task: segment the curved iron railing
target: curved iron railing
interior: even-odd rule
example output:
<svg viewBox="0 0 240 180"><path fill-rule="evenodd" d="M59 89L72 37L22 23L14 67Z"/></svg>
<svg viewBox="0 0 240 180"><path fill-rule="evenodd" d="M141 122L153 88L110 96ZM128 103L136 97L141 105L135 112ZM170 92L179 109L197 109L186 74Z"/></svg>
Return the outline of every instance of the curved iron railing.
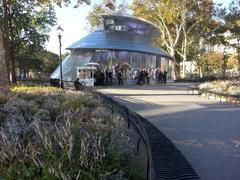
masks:
<svg viewBox="0 0 240 180"><path fill-rule="evenodd" d="M209 100L209 96L212 95L217 99L218 98L221 103L222 101L222 99L225 98L227 102L230 102L235 104L236 106L239 102L240 104L240 95L238 94L231 94L222 92L222 93L209 90L202 90L198 87L189 87L187 90L189 94L191 92L192 95L196 94L194 92L196 91L198 96L199 95L205 94L208 98Z"/></svg>
<svg viewBox="0 0 240 180"><path fill-rule="evenodd" d="M142 141L144 144L147 151L147 160L148 158L147 167L147 171L146 178L150 180L154 180L155 179L154 175L153 166L152 153L150 145L147 134L143 125L140 119L141 117L137 114L129 110L128 108L112 98L97 91L95 91L92 89L85 89L95 95L98 95L106 105L110 108L111 108L111 112L114 113L117 111L118 114L120 115L127 121L128 127L129 128L132 126L140 137L141 139L138 139L136 143L137 143L137 152L138 150L140 141L142 140Z"/></svg>

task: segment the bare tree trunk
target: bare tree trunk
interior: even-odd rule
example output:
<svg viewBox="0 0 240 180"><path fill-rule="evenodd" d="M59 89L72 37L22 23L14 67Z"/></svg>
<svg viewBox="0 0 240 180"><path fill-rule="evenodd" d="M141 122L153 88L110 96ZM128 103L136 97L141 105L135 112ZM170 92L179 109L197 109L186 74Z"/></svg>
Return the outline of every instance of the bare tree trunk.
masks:
<svg viewBox="0 0 240 180"><path fill-rule="evenodd" d="M11 71L12 83L16 83L17 82L16 73L16 68L15 55L15 51L13 43L10 46L10 51L11 67ZM10 39L14 42L15 38L14 40L13 26L14 27L11 20L8 20L9 34Z"/></svg>
<svg viewBox="0 0 240 180"><path fill-rule="evenodd" d="M186 26L187 22L186 21L186 15L187 11L184 11L182 14L182 30L181 28L183 37L181 48L181 51L177 51L180 56L181 56L182 60L182 69L181 78L185 78L186 76L186 66L187 54L187 50L188 46L187 48L188 42L187 31Z"/></svg>
<svg viewBox="0 0 240 180"><path fill-rule="evenodd" d="M203 78L203 74L202 67L201 68L200 66L199 71L200 78Z"/></svg>
<svg viewBox="0 0 240 180"><path fill-rule="evenodd" d="M182 50L183 55L182 58L183 62L181 63L183 63L183 67L182 78L185 78L186 76L186 68L187 54L187 38L185 26L184 26L183 30L184 38Z"/></svg>
<svg viewBox="0 0 240 180"><path fill-rule="evenodd" d="M238 39L237 53L238 67L239 77L240 75L240 37L238 37L237 41Z"/></svg>
<svg viewBox="0 0 240 180"><path fill-rule="evenodd" d="M172 57L174 58L171 69L172 69L171 76L173 80L176 80L178 75L177 76L176 68L177 64L175 58L175 51L173 47L169 52Z"/></svg>
<svg viewBox="0 0 240 180"><path fill-rule="evenodd" d="M3 21L3 39L2 43L3 41L4 51L4 57L6 66L8 81L10 84L10 80L11 64L11 57L10 52L9 35L9 23L8 19L9 19L8 15L8 11L7 0L3 0L2 2L4 14Z"/></svg>
<svg viewBox="0 0 240 180"><path fill-rule="evenodd" d="M4 56L5 52L3 46L3 35L1 29L0 31L0 70L1 74L0 79L0 87L4 86L2 87L4 87L9 85L9 81L6 62L5 63L5 58Z"/></svg>

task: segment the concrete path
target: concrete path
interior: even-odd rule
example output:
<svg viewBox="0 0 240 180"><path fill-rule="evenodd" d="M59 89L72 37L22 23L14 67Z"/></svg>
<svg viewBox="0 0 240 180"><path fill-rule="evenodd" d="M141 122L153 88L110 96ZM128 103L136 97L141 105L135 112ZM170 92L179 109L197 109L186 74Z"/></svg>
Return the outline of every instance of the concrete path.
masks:
<svg viewBox="0 0 240 180"><path fill-rule="evenodd" d="M130 108L147 119L164 133L179 149L197 172L201 179L214 180L240 180L240 105L237 106L225 103L220 103L214 100L209 100L204 97L200 97L196 95L188 95L186 89L189 84L180 83L176 84L172 83L165 86L135 86L103 88L98 90L104 93L113 96Z"/></svg>

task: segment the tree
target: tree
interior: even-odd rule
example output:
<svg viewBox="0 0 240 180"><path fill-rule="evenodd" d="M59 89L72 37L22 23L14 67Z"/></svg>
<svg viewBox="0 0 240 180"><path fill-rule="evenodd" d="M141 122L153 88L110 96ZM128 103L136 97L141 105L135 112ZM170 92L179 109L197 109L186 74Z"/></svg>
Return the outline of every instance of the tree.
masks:
<svg viewBox="0 0 240 180"><path fill-rule="evenodd" d="M198 47L197 51L201 51L201 46L200 42L204 39L208 39L209 32L213 32L222 24L217 21L213 18L219 14L219 11L214 4L210 1L206 0L201 0L203 1L183 1L183 6L181 9L185 10L182 13L181 19L182 25L182 31L180 43L180 48L177 49L178 54L181 56L183 63L183 70L182 77L185 77L185 65L184 65L191 52L189 51L194 47ZM197 57L198 54L193 55Z"/></svg>
<svg viewBox="0 0 240 180"><path fill-rule="evenodd" d="M51 72L57 67L59 63L59 56L51 52L47 51L43 49L40 49L37 51L32 52L31 47L30 45L29 47L22 50L20 55L19 56L16 64L19 69L21 76L25 77L29 77L29 73L32 72L36 74L46 75L50 75Z"/></svg>
<svg viewBox="0 0 240 180"><path fill-rule="evenodd" d="M229 35L227 38L227 39L229 42L229 46L235 49L236 50L238 65L238 70L240 75L240 4L236 1L232 1L229 7L229 9L228 13L225 17L224 19L225 21L226 31L229 30Z"/></svg>
<svg viewBox="0 0 240 180"><path fill-rule="evenodd" d="M198 69L202 75L213 75L217 74L219 75L221 71L225 68L224 65L224 57L222 53L223 52L221 52L210 51L205 53L200 56L198 56L198 59L197 64L196 64Z"/></svg>
<svg viewBox="0 0 240 180"><path fill-rule="evenodd" d="M94 5L92 11L90 11L87 17L87 20L90 26L90 30L93 31L99 26L103 23L102 22L101 15L104 14L116 13L123 14L127 12L128 6L128 5L125 0L122 0L119 4L114 0L101 0L103 1L99 3Z"/></svg>
<svg viewBox="0 0 240 180"><path fill-rule="evenodd" d="M206 54L207 55L208 67L209 69L207 70L214 72L220 72L218 71L222 70L223 62L223 56L222 52L213 52L211 51Z"/></svg>
<svg viewBox="0 0 240 180"><path fill-rule="evenodd" d="M90 26L90 31L93 31L95 27L96 27L100 26L102 22L101 19L100 15L105 13L104 8L103 10L102 5L98 4L95 4L93 7L92 11L90 11L86 19L87 19L88 22Z"/></svg>
<svg viewBox="0 0 240 180"><path fill-rule="evenodd" d="M54 4L56 4L61 7L62 5L67 6L73 1L70 0L38 0L37 3L37 4L41 6L45 5L52 6ZM82 4L83 3L85 3L89 5L91 4L91 0L77 0L73 2L77 2L76 3L74 7L76 8Z"/></svg>
<svg viewBox="0 0 240 180"><path fill-rule="evenodd" d="M5 58L8 63L8 72L12 71L11 72L13 82L16 82L16 65L20 65L20 61L23 57L24 52L28 49L29 54L28 56L32 54L37 51L43 47L45 42L48 38L47 33L50 29L49 27L56 23L55 13L52 7L43 7L39 8L35 5L39 2L36 0L29 1L27 0L14 0L8 1L4 0L4 9L2 12L4 15L0 18L3 23L4 21L4 33L5 53ZM29 63L34 63L36 62L29 61Z"/></svg>
<svg viewBox="0 0 240 180"><path fill-rule="evenodd" d="M160 36L156 38L156 44L161 47L165 48L169 54L173 57L176 57L176 50L178 45L180 41L180 36L183 24L179 21L179 17L181 16L181 8L180 10L181 5L180 1L166 0L156 0L158 1L152 0L134 0L134 1L131 7L133 11L135 16L141 17L150 21L154 23L158 28L160 32Z"/></svg>
<svg viewBox="0 0 240 180"><path fill-rule="evenodd" d="M135 0L133 3L132 8L134 12L134 15L142 17L151 21L158 26L159 30L161 34L156 40L157 45L161 46L166 49L171 56L176 57L176 54L179 54L183 63L183 72L182 77L186 76L185 75L185 67L184 63L187 59L188 55L190 52L189 48L193 47L193 44L199 43L201 39L206 38L209 32L212 32L214 28L218 27L218 25L214 19L214 14L217 10L209 0L200 0L202 1L188 0ZM179 60L175 57L177 63L178 65Z"/></svg>
<svg viewBox="0 0 240 180"><path fill-rule="evenodd" d="M69 54L70 56L70 52L66 52L62 55L62 59L65 59Z"/></svg>
<svg viewBox="0 0 240 180"><path fill-rule="evenodd" d="M0 31L0 70L1 74L0 79L0 87L3 86L7 86L9 84L7 74L8 74L7 72L7 68L4 56L4 50L2 42L3 42L3 37L1 29Z"/></svg>
<svg viewBox="0 0 240 180"><path fill-rule="evenodd" d="M49 51L44 50L40 52L39 52L37 56L42 61L42 65L40 71L41 72L47 76L49 77L52 72L58 67L59 63L59 57L58 55L54 53ZM64 54L63 56L65 56Z"/></svg>
<svg viewBox="0 0 240 180"><path fill-rule="evenodd" d="M0 27L3 35L2 36L2 40L1 42L3 46L4 52L3 60L4 60L6 68L5 66L5 69L3 65L3 68L7 71L1 71L7 73L6 75L3 75L3 80L4 82L8 82L8 86L10 82L10 65L11 59L10 54L9 37L8 19L7 1L5 0L3 0L1 5L0 12L2 15L0 19L1 25Z"/></svg>
<svg viewBox="0 0 240 180"><path fill-rule="evenodd" d="M233 55L232 55L228 58L227 63L227 68L230 69L238 69L238 61L237 56Z"/></svg>
<svg viewBox="0 0 240 180"><path fill-rule="evenodd" d="M150 21L154 23L159 29L160 33L160 37L156 40L157 44L161 46L162 45L166 48L170 55L174 57L175 55L176 47L178 43L180 38L180 34L182 27L182 26L178 21L178 17L180 14L178 3L171 0L164 1L164 0L153 1L145 0L135 0L133 3L132 8L134 12L133 14L136 16L141 17Z"/></svg>
<svg viewBox="0 0 240 180"><path fill-rule="evenodd" d="M43 49L39 49L39 51L32 52L31 47L23 49L26 51L21 51L21 56L17 62L17 67L19 67L19 69L21 76L25 77L29 77L30 72L41 75L41 77L49 77L52 72L56 69L59 64L59 57L58 55L54 53Z"/></svg>
<svg viewBox="0 0 240 180"><path fill-rule="evenodd" d="M26 16L28 12L32 12L29 10L35 10L40 8L44 8L46 11L46 8L50 8L53 14L53 4L57 4L58 6L62 6L63 3L66 6L71 3L71 0L32 0L34 1L24 0L26 1L21 0L17 1L18 0L2 0L0 3L2 5L0 8L0 23L1 21L0 29L3 33L3 37L1 42L0 43L4 45L4 54L5 66L0 66L4 69L6 69L6 71L0 71L3 72L1 73L6 72L6 75L1 76L4 77L4 81L9 83L10 83L10 72L12 72L14 81L15 79L15 74L14 72L15 64L14 58L11 56L15 54L14 53L10 43L11 39L10 34L11 29L15 28L15 24L13 24L13 21L15 17L10 15L14 15L11 10L12 10L12 4L16 4L20 5L22 4L26 5L30 4L32 7L32 9L28 9L28 11L22 10L24 9L17 11L20 12L26 12L25 14ZM89 0L77 0L75 7L77 7L82 3L90 4L92 2ZM41 21L42 25L49 22L47 22ZM21 17L21 21L21 22L24 21L24 17ZM51 14L45 13L45 17ZM22 33L22 29L18 29L20 33L21 31ZM38 20L34 23L38 24ZM56 21L54 20L51 22L53 23ZM13 8L16 13L16 10L18 10ZM42 31L44 30L43 28Z"/></svg>

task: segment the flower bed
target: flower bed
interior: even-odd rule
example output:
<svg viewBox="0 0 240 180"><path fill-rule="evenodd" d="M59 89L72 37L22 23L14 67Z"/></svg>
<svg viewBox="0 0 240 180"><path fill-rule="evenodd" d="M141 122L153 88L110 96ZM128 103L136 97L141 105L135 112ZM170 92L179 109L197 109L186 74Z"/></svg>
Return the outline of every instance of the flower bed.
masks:
<svg viewBox="0 0 240 180"><path fill-rule="evenodd" d="M224 94L239 96L240 98L240 81L238 80L234 80L230 81L230 80L223 81L217 80L219 81L207 82L203 83L199 85L200 92L201 91L206 92L210 92Z"/></svg>
<svg viewBox="0 0 240 180"><path fill-rule="evenodd" d="M0 175L8 179L35 179L36 177L48 179L144 179L143 170L139 162L135 161L134 156L129 147L129 133L124 127L124 122L118 114L112 115L102 102L91 95L87 95L81 92L67 91L56 88L22 87L16 87L11 89L11 91L0 90Z"/></svg>

